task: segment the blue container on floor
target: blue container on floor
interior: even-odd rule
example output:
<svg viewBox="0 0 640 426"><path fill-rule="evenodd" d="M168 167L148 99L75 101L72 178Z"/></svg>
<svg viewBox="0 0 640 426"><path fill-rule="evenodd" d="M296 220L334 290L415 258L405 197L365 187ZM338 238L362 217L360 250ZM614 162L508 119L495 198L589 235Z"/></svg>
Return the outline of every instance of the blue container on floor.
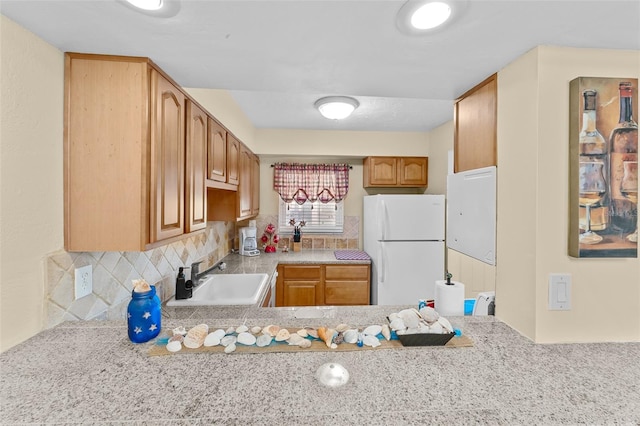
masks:
<svg viewBox="0 0 640 426"><path fill-rule="evenodd" d="M161 329L161 302L157 295L155 286L150 286L151 290L144 292L138 292L132 291L132 300L129 302L127 310L128 335L131 341L135 343L144 343L158 336Z"/></svg>
<svg viewBox="0 0 640 426"><path fill-rule="evenodd" d="M477 299L465 299L464 304L464 315L472 315L473 313L474 308L476 300Z"/></svg>

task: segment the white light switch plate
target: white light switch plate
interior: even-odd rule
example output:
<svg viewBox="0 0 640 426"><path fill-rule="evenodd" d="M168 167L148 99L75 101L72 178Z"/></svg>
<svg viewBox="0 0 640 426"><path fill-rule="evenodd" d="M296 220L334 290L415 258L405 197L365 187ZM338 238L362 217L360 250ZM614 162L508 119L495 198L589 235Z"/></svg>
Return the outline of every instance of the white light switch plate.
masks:
<svg viewBox="0 0 640 426"><path fill-rule="evenodd" d="M549 310L571 310L571 274L549 274Z"/></svg>
<svg viewBox="0 0 640 426"><path fill-rule="evenodd" d="M74 295L76 300L92 293L92 265L88 265L83 267L77 268L75 270L75 288Z"/></svg>

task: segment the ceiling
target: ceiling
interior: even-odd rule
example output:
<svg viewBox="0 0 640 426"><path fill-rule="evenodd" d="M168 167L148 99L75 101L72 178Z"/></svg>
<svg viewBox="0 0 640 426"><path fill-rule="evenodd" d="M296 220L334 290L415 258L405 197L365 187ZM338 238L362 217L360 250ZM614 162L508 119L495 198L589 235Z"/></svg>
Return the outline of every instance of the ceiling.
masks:
<svg viewBox="0 0 640 426"><path fill-rule="evenodd" d="M460 3L462 14L443 29L419 36L407 35L396 28L396 16L405 1L387 0L287 0L283 1L265 0L183 0L170 2L170 10L158 16L140 13L119 0L78 0L68 1L0 0L0 12L63 51L143 56L149 57L184 87L227 89L256 128L380 131L427 131L452 119L453 101L466 91L535 46L542 45L618 49L640 49L640 1L468 0ZM349 119L341 121L324 119L312 106L317 99L329 95L349 95L358 99L361 105Z"/></svg>

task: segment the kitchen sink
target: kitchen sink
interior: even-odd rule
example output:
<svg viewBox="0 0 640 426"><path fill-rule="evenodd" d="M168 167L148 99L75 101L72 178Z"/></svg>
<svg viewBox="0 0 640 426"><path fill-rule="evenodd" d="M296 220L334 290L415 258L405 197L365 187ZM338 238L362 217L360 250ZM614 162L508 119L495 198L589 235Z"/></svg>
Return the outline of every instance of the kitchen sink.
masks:
<svg viewBox="0 0 640 426"><path fill-rule="evenodd" d="M194 289L192 298L188 299L176 300L175 296L167 302L167 306L194 306L217 305L253 305L258 303L260 297L268 284L268 274L259 274L217 274L202 278L201 283Z"/></svg>

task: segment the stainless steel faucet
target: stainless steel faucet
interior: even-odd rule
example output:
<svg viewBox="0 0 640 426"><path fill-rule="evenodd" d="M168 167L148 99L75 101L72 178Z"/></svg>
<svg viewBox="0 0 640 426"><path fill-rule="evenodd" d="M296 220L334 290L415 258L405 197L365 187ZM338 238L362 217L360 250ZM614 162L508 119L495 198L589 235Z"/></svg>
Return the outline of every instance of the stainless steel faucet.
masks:
<svg viewBox="0 0 640 426"><path fill-rule="evenodd" d="M204 260L200 260L191 264L191 280L195 288L200 284L200 279L204 276L208 274L215 269L222 270L226 269L226 262L219 262L215 264L210 268L200 273L200 264L204 262Z"/></svg>

